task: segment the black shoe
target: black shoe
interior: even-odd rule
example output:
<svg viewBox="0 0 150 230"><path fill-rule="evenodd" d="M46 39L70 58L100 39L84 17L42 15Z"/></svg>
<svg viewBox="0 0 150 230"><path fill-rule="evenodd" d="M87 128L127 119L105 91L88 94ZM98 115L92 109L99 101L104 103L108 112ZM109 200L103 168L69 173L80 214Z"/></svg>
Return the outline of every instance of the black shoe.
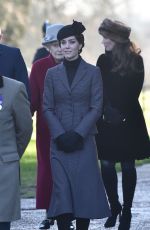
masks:
<svg viewBox="0 0 150 230"><path fill-rule="evenodd" d="M39 229L49 229L51 225L54 225L54 220L52 219L47 219L43 220L40 224Z"/></svg>
<svg viewBox="0 0 150 230"><path fill-rule="evenodd" d="M71 221L70 223L70 230L74 230L75 229Z"/></svg>
<svg viewBox="0 0 150 230"><path fill-rule="evenodd" d="M130 229L131 219L132 218L131 209L130 208L128 209L123 208L122 213L120 220L120 224L119 225L118 230L129 230Z"/></svg>
<svg viewBox="0 0 150 230"><path fill-rule="evenodd" d="M107 219L104 225L105 229L106 228L114 227L116 223L117 217L118 216L119 216L119 220L120 219L122 207L120 203L119 202L117 209L116 207L113 211L112 209L112 216Z"/></svg>

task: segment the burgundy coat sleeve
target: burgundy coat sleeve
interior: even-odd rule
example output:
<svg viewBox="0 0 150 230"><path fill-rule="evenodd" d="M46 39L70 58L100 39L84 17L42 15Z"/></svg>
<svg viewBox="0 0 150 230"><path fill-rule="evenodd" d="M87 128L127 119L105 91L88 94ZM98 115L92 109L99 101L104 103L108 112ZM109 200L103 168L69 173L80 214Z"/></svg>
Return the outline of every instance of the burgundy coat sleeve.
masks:
<svg viewBox="0 0 150 230"><path fill-rule="evenodd" d="M31 103L30 108L31 106L31 110L32 116L36 110L37 111L39 106L40 100L40 90L38 84L38 74L39 76L38 65L37 67L36 63L32 65L32 67L30 75L29 81L31 96Z"/></svg>

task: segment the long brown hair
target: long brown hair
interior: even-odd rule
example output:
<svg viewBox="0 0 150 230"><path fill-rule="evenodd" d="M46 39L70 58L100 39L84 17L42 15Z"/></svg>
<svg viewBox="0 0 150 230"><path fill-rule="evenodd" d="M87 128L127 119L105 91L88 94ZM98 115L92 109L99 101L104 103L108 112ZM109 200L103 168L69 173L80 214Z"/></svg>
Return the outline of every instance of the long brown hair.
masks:
<svg viewBox="0 0 150 230"><path fill-rule="evenodd" d="M130 41L126 43L116 43L112 51L112 63L113 67L112 68L112 72L119 72L119 74L123 76L131 71L135 71L133 72L140 71L144 71L142 70L137 69L137 66L135 66L135 58L140 54L141 50L138 48L136 46L133 42Z"/></svg>
<svg viewBox="0 0 150 230"><path fill-rule="evenodd" d="M79 55L81 53L84 46L85 45L84 40L84 35L82 34L78 35L75 35L76 38L80 45L81 43L82 47L79 51Z"/></svg>

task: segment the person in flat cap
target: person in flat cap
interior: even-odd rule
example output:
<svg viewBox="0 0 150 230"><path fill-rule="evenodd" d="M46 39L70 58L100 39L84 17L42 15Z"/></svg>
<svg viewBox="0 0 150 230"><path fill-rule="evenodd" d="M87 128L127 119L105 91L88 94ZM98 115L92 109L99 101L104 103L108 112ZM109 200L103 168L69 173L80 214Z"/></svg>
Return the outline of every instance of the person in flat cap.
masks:
<svg viewBox="0 0 150 230"><path fill-rule="evenodd" d="M40 223L39 229L48 229L54 224L54 220L51 219L47 214L48 209L51 198L52 186L52 178L50 162L50 145L51 131L49 131L44 116L43 118L42 107L43 95L44 81L46 73L48 69L53 67L58 64L63 60L63 55L57 39L57 34L59 30L64 26L59 23L55 24L48 25L45 36L42 41L42 45L46 46L49 51L49 56L41 59L35 62L32 67L29 79L31 94L31 111L33 116L36 111L36 139L37 161L37 175L36 198L36 209L46 209L46 218ZM73 228L72 224L70 222L70 229L74 229Z"/></svg>
<svg viewBox="0 0 150 230"><path fill-rule="evenodd" d="M49 55L49 51L46 46L45 47L42 43L42 46L37 49L33 57L32 64L38 60L48 56ZM42 37L44 38L46 34L46 31L47 27L51 25L47 19L42 25Z"/></svg>
<svg viewBox="0 0 150 230"><path fill-rule="evenodd" d="M57 36L64 58L64 62L48 70L45 78L43 104L43 112L48 123L49 129L51 133L51 161L53 180L53 184L52 197L48 213L49 217L56 218L59 230L69 230L69 225L71 219L76 219L76 230L89 230L90 219L98 219L110 216L110 212L103 184L100 173L95 142L96 124L97 119L101 116L102 110L103 92L100 69L84 61L80 55L84 44L84 35L85 27L81 22L73 21L73 23L65 26L59 30Z"/></svg>
<svg viewBox="0 0 150 230"><path fill-rule="evenodd" d="M143 60L140 54L140 50L136 48L134 44L130 39L131 28L119 21L113 21L107 18L103 20L98 29L99 33L103 38L102 42L106 52L98 57L97 64L101 70L104 90L104 95L103 116L97 121L97 127L99 132L96 137L96 141L98 149L98 153L101 164L102 175L109 202L110 204L112 216L108 218L104 226L107 228L115 226L117 217L121 215L118 230L126 230L130 229L131 219L132 216L131 209L134 196L137 178L135 164L135 160L143 159L149 157L150 153L150 144L143 114L138 99L143 86L144 76L144 69ZM117 175L115 166L118 161L121 165L122 173L123 205L120 204L117 188Z"/></svg>

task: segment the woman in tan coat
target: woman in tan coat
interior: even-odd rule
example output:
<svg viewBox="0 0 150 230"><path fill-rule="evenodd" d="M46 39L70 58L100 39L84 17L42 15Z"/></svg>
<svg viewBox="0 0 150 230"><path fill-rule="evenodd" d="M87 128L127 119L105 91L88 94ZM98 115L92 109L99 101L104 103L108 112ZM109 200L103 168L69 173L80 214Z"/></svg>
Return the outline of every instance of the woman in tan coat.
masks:
<svg viewBox="0 0 150 230"><path fill-rule="evenodd" d="M20 191L19 187L20 182L19 173L19 161L22 156L29 141L31 136L32 130L32 122L29 104L24 84L15 80L0 76L0 230L10 230L10 222L20 218Z"/></svg>

